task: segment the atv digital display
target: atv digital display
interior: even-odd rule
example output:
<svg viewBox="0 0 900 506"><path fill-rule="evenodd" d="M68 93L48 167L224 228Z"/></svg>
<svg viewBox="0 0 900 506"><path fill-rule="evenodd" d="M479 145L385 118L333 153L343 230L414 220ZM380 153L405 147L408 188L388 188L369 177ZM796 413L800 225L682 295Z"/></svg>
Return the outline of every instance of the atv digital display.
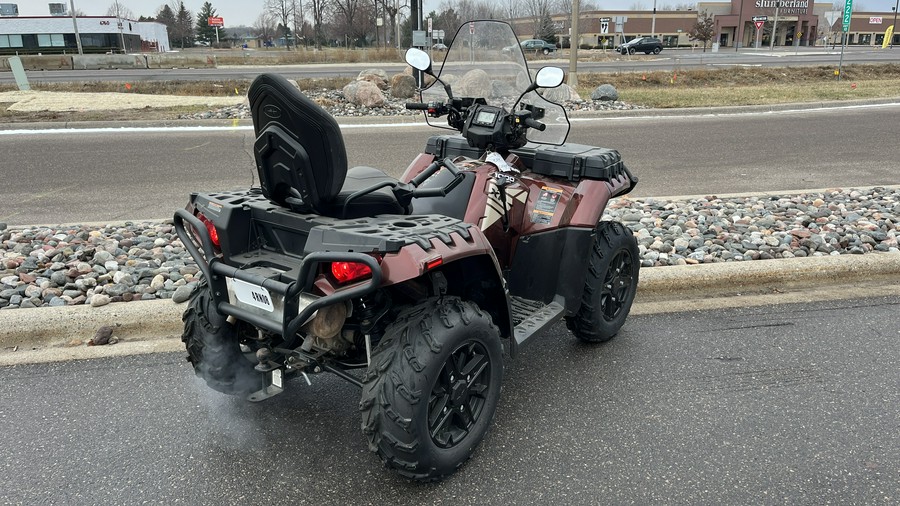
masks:
<svg viewBox="0 0 900 506"><path fill-rule="evenodd" d="M497 111L481 109L479 110L472 123L479 126L490 127L494 126L497 116Z"/></svg>

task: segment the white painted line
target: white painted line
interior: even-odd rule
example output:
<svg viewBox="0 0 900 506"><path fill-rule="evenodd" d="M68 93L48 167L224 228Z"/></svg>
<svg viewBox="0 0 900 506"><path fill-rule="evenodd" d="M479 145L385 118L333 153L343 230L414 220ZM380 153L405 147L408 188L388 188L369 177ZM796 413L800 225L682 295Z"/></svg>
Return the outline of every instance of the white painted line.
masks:
<svg viewBox="0 0 900 506"><path fill-rule="evenodd" d="M63 135L115 133L119 134L138 133L174 133L228 131L253 131L253 126L247 125L245 126L194 126L172 127L117 127L95 128L71 128L0 130L0 136L25 135ZM428 126L424 123L378 123L374 124L361 124L339 125L342 130L347 130L369 128L388 128L419 127Z"/></svg>

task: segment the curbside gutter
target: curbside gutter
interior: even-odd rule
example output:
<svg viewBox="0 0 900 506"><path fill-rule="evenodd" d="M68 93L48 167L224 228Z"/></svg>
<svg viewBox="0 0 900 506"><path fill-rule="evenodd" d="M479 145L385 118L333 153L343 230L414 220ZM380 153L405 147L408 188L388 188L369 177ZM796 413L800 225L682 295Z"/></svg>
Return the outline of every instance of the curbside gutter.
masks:
<svg viewBox="0 0 900 506"><path fill-rule="evenodd" d="M759 295L790 295L802 291L843 287L827 298L834 299L871 295L900 295L900 253L870 253L865 255L850 255L642 268L633 314L649 314L705 308L759 305L802 301L797 296L788 301ZM117 355L181 350L182 313L187 306L166 300L113 303L99 308L83 306L5 310L0 312L0 366L21 363L59 361ZM91 339L98 328L105 325L117 325L114 333L122 342L113 346L87 347L84 343Z"/></svg>

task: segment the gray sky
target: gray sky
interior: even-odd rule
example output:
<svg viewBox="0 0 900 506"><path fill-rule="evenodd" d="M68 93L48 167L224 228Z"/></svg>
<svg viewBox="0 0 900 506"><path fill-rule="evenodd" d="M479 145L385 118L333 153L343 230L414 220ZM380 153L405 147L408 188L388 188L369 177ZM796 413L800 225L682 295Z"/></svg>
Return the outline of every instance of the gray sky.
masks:
<svg viewBox="0 0 900 506"><path fill-rule="evenodd" d="M262 10L264 0L210 0L218 15L224 18L226 26L246 25L251 26ZM119 0L121 4L130 9L136 16L145 15L151 16L166 2L162 0ZM49 15L48 0L2 0L3 3L18 3L20 15ZM88 15L105 15L113 0L75 0L75 7ZM895 0L855 0L854 5L863 5L867 11L891 12L891 7L895 6ZM652 6L653 0L597 0L601 8L616 9L626 9L637 3ZM205 0L185 0L186 7L196 14ZM438 9L441 0L425 0L425 12ZM54 3L68 3L68 0L54 0ZM680 3L684 0L672 0L668 3ZM660 6L668 0L658 0ZM744 0L749 3L754 0Z"/></svg>

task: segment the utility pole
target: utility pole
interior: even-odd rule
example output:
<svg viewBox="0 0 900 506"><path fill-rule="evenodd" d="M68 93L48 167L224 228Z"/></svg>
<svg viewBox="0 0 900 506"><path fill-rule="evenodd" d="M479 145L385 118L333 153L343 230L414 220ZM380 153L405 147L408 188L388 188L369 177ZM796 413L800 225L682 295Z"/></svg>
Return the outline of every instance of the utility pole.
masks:
<svg viewBox="0 0 900 506"><path fill-rule="evenodd" d="M70 4L71 14L72 19L74 28L76 42L79 55L83 55L83 49L78 28L76 12L74 5L74 0L70 0Z"/></svg>
<svg viewBox="0 0 900 506"><path fill-rule="evenodd" d="M651 37L656 37L656 33L655 26L656 22L657 4L657 0L654 0L653 7L652 15L651 30Z"/></svg>
<svg viewBox="0 0 900 506"><path fill-rule="evenodd" d="M743 7L743 0L741 0L739 11L739 15L737 23L738 27L736 27L735 32L735 51L737 52L739 48L743 41L744 25L742 17Z"/></svg>
<svg viewBox="0 0 900 506"><path fill-rule="evenodd" d="M773 24L773 28L772 33L770 40L770 50L774 50L774 43L777 35L777 31L778 11L781 2L776 2L775 16Z"/></svg>
<svg viewBox="0 0 900 506"><path fill-rule="evenodd" d="M578 45L579 36L578 32L580 13L580 4L579 0L573 0L572 9L572 18L570 32L570 54L568 84L573 89L578 87L577 69Z"/></svg>
<svg viewBox="0 0 900 506"><path fill-rule="evenodd" d="M115 0L116 15L118 28L120 37L120 42L122 46L122 50L123 54L127 53L123 31L123 24L122 19L120 15L120 8L118 0Z"/></svg>

